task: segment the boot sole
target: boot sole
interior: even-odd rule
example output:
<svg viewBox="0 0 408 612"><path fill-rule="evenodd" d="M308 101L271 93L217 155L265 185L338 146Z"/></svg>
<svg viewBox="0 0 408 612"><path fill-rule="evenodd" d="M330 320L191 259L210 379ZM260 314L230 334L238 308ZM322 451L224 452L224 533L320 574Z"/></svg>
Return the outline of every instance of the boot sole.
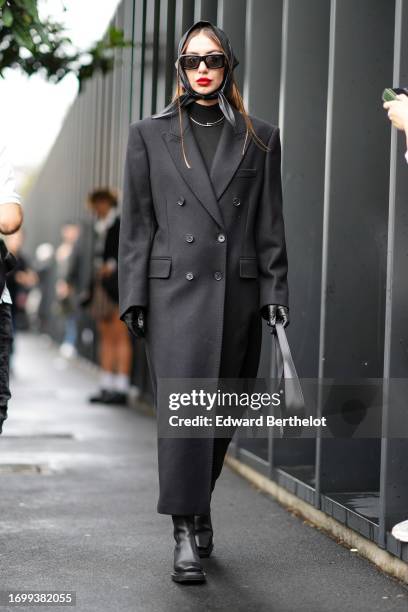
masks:
<svg viewBox="0 0 408 612"><path fill-rule="evenodd" d="M206 581L206 577L204 573L196 572L187 572L183 573L172 573L171 576L172 580L178 583L191 582L195 582L200 583Z"/></svg>

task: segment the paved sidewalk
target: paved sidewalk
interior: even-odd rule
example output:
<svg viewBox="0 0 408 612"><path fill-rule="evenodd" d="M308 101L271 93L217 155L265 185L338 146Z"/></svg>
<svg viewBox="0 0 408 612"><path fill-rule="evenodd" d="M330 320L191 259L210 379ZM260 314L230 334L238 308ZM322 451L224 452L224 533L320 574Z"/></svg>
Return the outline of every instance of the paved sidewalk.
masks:
<svg viewBox="0 0 408 612"><path fill-rule="evenodd" d="M214 557L204 561L208 582L200 586L175 585L170 579L173 550L171 518L156 513L157 493L155 422L133 409L88 405L84 399L96 386L96 374L79 363L65 362L45 338L21 336L17 344L16 377L12 382L13 399L0 441L0 472L2 479L0 534L0 589L73 590L78 598L75 609L79 612L186 612L198 611L279 612L367 612L408 610L408 589L379 572L374 566L291 514L226 468L214 493L213 517L215 536ZM33 606L19 609L63 609L55 607L39 608ZM0 611L18 609L0 606Z"/></svg>

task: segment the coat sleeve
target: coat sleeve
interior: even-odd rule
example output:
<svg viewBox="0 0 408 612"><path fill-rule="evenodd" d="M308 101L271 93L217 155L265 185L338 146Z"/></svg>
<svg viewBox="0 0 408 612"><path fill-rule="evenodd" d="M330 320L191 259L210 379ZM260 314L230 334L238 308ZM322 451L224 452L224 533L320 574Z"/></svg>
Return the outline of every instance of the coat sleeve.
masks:
<svg viewBox="0 0 408 612"><path fill-rule="evenodd" d="M150 180L149 163L146 148L137 124L133 124L130 128L125 165L123 191L123 204L120 227L118 261L119 287L119 312L121 319L130 306L148 306L148 281L147 276L150 251L155 225Z"/></svg>
<svg viewBox="0 0 408 612"><path fill-rule="evenodd" d="M274 128L268 143L269 150L265 155L264 182L262 194L258 209L255 228L255 236L260 282L260 309L269 304L276 304L288 306L287 257L284 222L282 208L281 161L281 149L279 128Z"/></svg>

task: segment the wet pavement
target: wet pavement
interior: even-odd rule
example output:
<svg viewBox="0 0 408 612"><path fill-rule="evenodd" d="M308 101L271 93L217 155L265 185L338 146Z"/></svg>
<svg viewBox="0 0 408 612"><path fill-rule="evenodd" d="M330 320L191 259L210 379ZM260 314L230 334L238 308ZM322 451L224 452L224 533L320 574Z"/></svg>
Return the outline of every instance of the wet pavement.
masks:
<svg viewBox="0 0 408 612"><path fill-rule="evenodd" d="M137 409L87 404L86 397L94 391L97 383L97 371L79 361L66 361L46 338L24 335L18 340L9 419L5 422L0 440L0 474L2 482L0 534L0 590L73 591L77 594L75 610L81 612L188 612L192 611L287 612L369 612L408 609L408 588L383 574L371 564L288 512L226 467L214 493L213 515L215 546L213 557L204 561L208 582L199 586L175 585L170 579L173 550L171 518L156 513L158 489L157 478L155 421ZM57 606L31 607L0 606L0 610L33 609L63 609Z"/></svg>

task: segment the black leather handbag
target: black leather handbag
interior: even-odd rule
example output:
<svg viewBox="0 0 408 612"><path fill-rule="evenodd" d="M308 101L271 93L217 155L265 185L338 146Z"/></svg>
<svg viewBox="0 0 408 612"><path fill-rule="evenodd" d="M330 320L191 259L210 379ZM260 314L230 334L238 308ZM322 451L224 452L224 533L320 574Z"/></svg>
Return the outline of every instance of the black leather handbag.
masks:
<svg viewBox="0 0 408 612"><path fill-rule="evenodd" d="M274 381L275 385L281 396L280 413L280 418L287 418L295 415L301 419L305 416L305 402L302 389L291 352L284 327L281 323L277 323L275 327L276 331L272 331L272 350L271 377ZM280 436L291 437L299 437L301 432L302 426L290 426L286 427L281 427Z"/></svg>

